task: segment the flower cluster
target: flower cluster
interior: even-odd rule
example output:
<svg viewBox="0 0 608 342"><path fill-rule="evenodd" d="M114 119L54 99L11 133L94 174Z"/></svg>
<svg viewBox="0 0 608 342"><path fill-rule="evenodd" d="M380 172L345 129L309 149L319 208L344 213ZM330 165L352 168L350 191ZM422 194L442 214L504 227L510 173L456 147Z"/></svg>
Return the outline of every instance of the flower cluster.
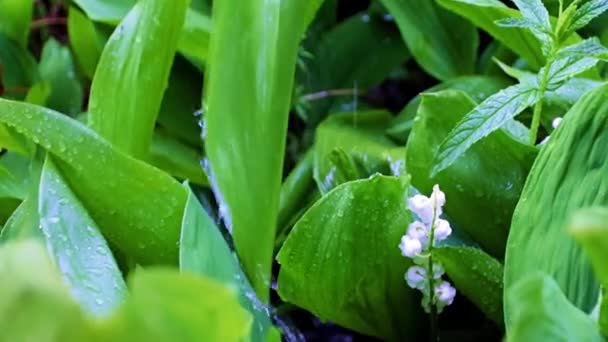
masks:
<svg viewBox="0 0 608 342"><path fill-rule="evenodd" d="M415 195L408 200L408 208L419 218L408 226L407 232L402 238L399 246L403 256L410 258L414 261L415 265L410 267L405 274L406 283L412 288L420 290L423 294L422 305L426 311L430 312L431 306L436 306L437 312L441 312L444 307L451 304L457 292L448 282L440 279L445 272L442 266L432 258L432 251L435 244L447 238L452 232L449 222L439 217L443 214L442 209L446 201L445 195L436 184L430 198L422 195Z"/></svg>

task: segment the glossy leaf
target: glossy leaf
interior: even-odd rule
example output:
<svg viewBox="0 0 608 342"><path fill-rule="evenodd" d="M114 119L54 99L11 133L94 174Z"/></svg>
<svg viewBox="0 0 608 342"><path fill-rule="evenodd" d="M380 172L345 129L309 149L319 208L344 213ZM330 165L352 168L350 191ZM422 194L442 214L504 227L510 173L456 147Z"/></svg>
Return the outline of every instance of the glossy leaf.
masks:
<svg viewBox="0 0 608 342"><path fill-rule="evenodd" d="M435 158L432 174L435 175L448 167L464 154L471 146L498 129L521 112L538 101L537 89L524 83L511 86L489 97L464 116L445 139L440 146Z"/></svg>
<svg viewBox="0 0 608 342"><path fill-rule="evenodd" d="M278 210L286 132L298 46L307 24L302 14L316 10L321 1L301 2L281 2L228 0L214 3L213 14L214 24L208 62L210 66L205 79L206 133L205 147L210 165L210 176L226 225L232 232L236 248L255 289L262 302L268 301L268 288ZM236 102L231 94L241 94ZM234 25L236 19L240 25Z"/></svg>
<svg viewBox="0 0 608 342"><path fill-rule="evenodd" d="M433 250L433 257L441 263L450 279L460 293L467 297L491 319L501 326L503 319L502 305L503 287L502 282L503 272L503 268L499 261L477 248L460 246L443 246Z"/></svg>
<svg viewBox="0 0 608 342"><path fill-rule="evenodd" d="M46 102L46 107L71 115L75 115L81 112L83 94L81 85L77 77L71 53L69 49L63 46L57 41L53 39L49 39L45 44L42 53L39 69L41 79L49 84L51 91Z"/></svg>
<svg viewBox="0 0 608 342"><path fill-rule="evenodd" d="M3 97L14 99L21 99L25 98L29 87L39 80L37 65L35 60L31 54L17 43L12 40L5 35L0 33L0 65L2 65L2 72L1 79L4 90Z"/></svg>
<svg viewBox="0 0 608 342"><path fill-rule="evenodd" d="M321 319L331 321L364 334L392 340L414 339L420 332L420 305L415 293L404 284L403 276L410 262L401 255L397 245L407 226L412 219L404 204L409 184L403 178L376 176L369 179L342 184L317 201L296 224L276 258L281 266L278 281L278 291L282 298L313 313Z"/></svg>
<svg viewBox="0 0 608 342"><path fill-rule="evenodd" d="M29 164L29 158L20 155L12 152L5 152L0 158L0 198L11 198L23 200L26 196L30 181L28 168Z"/></svg>
<svg viewBox="0 0 608 342"><path fill-rule="evenodd" d="M330 117L319 126L316 132L314 151L314 164L313 175L319 189L323 193L327 192L344 181L367 177L377 172L391 175L391 165L403 163L404 153L400 155L395 153L396 145L383 134L391 118L389 113L381 111L360 112L335 114ZM338 174L346 171L353 176L347 177L338 182ZM340 168L340 164L347 165L346 169ZM343 157L341 161L335 159ZM353 171L347 171L348 167Z"/></svg>
<svg viewBox="0 0 608 342"><path fill-rule="evenodd" d="M110 38L102 54L91 89L89 108L89 123L92 128L122 151L141 159L146 158L153 134L153 130L169 75L187 5L187 0L170 1L154 0L139 2L122 21ZM155 67L141 67L148 64Z"/></svg>
<svg viewBox="0 0 608 342"><path fill-rule="evenodd" d="M310 191L314 190L313 168L314 166L314 149L309 149L293 169L284 181L281 187L279 207L278 223L277 223L279 230L288 224L290 220L301 208L302 203Z"/></svg>
<svg viewBox="0 0 608 342"><path fill-rule="evenodd" d="M550 65L548 73L549 88L554 88L563 82L583 72L591 69L597 65L598 61L596 58L573 56L559 59ZM543 72L544 68L540 70Z"/></svg>
<svg viewBox="0 0 608 342"><path fill-rule="evenodd" d="M494 38L525 59L530 63L532 67L539 67L544 64L544 58L536 39L532 33L525 29L516 29L498 26L495 22L502 19L521 16L517 10L509 8L499 0L436 0L440 5L470 20L473 24L487 32Z"/></svg>
<svg viewBox="0 0 608 342"><path fill-rule="evenodd" d="M72 301L68 292L48 257L48 253L41 243L31 240L0 245L0 282L6 286L0 286L0 325L3 339L13 341L75 341L90 340L90 326L76 304Z"/></svg>
<svg viewBox="0 0 608 342"><path fill-rule="evenodd" d="M603 175L608 171L608 156L602 151L608 142L608 131L605 126L608 119L608 86L604 85L589 92L578 101L564 117L563 121L551 135L551 139L542 149L533 166L513 216L507 247L505 263L505 285L507 289L532 271L542 271L552 276L570 301L587 313L597 301L598 283L581 249L572 238L568 236L565 229L567 221L576 210L582 207L608 204L608 183ZM505 310L506 325L510 324L513 309L506 305Z"/></svg>
<svg viewBox="0 0 608 342"><path fill-rule="evenodd" d="M602 45L599 39L595 37L586 39L576 44L569 46L559 50L556 54L555 58L558 59L571 56L584 57L595 57L599 59L608 59L608 48Z"/></svg>
<svg viewBox="0 0 608 342"><path fill-rule="evenodd" d="M202 207L192 192L188 188L189 194L183 219L180 243L180 271L195 273L217 281L229 287L238 289L238 295L241 305L249 311L255 319L252 329L253 341L264 341L272 326L268 309L259 302L252 288L240 267L238 261L216 225Z"/></svg>
<svg viewBox="0 0 608 342"><path fill-rule="evenodd" d="M0 0L0 33L4 34L19 43L19 46L26 47L32 19L34 1L10 0Z"/></svg>
<svg viewBox="0 0 608 342"><path fill-rule="evenodd" d="M396 0L381 0L395 19L408 48L420 66L431 75L441 80L446 80L454 77L473 73L478 45L478 37L475 28L462 18L439 7L433 1L419 0L400 1Z"/></svg>
<svg viewBox="0 0 608 342"><path fill-rule="evenodd" d="M430 193L434 184L439 184L447 196L445 210L455 224L459 226L490 254L501 259L503 254L511 217L536 152L534 148L520 143L509 136L502 130L495 131L470 149L452 165L434 177L429 175L434 164L433 158L441 143L453 128L474 106L472 100L461 91L453 90L446 90L441 92L425 94L418 112L418 117L408 141L406 167L412 178L412 184L423 193Z"/></svg>
<svg viewBox="0 0 608 342"><path fill-rule="evenodd" d="M85 310L94 315L106 315L119 306L126 295L126 286L111 251L96 224L76 196L67 185L51 159L47 158L41 173L38 206L40 221L40 226L45 236L47 247L65 281L69 286L72 294Z"/></svg>
<svg viewBox="0 0 608 342"><path fill-rule="evenodd" d="M245 341L250 332L251 317L238 303L236 295L232 289L212 280L168 269L148 269L137 273L129 281L130 295L125 304L115 316L103 325L98 337L102 340L135 341L157 340L204 341Z"/></svg>
<svg viewBox="0 0 608 342"><path fill-rule="evenodd" d="M129 10L137 1L135 0L106 0L102 1L98 0L74 0L75 3L86 13L88 17L95 21L99 21L111 24L116 24L127 14Z"/></svg>
<svg viewBox="0 0 608 342"><path fill-rule="evenodd" d="M117 151L95 133L75 120L50 110L22 103L0 99L0 122L11 126L49 151L57 157L56 164L73 190L99 227L107 239L141 263L172 263L177 261L177 244L184 205L186 200L186 193L173 178L161 171Z"/></svg>
<svg viewBox="0 0 608 342"><path fill-rule="evenodd" d="M27 197L18 206L7 220L0 232L0 245L12 241L16 241L39 238L42 240L42 235L39 228L39 224L36 198Z"/></svg>
<svg viewBox="0 0 608 342"><path fill-rule="evenodd" d="M201 66L207 57L211 26L211 18L193 10L188 10L186 13L185 21L178 43L179 52Z"/></svg>
<svg viewBox="0 0 608 342"><path fill-rule="evenodd" d="M570 303L554 279L543 273L532 273L523 278L510 288L507 289L507 304L513 308L511 327L507 331L507 341L595 341L599 342L603 340L595 323L584 313Z"/></svg>
<svg viewBox="0 0 608 342"><path fill-rule="evenodd" d="M68 19L68 31L70 39L70 44L74 53L75 57L85 74L89 79L93 79L94 74L100 57L102 53L104 44L101 40L92 21L91 21L75 7L71 6L69 10Z"/></svg>

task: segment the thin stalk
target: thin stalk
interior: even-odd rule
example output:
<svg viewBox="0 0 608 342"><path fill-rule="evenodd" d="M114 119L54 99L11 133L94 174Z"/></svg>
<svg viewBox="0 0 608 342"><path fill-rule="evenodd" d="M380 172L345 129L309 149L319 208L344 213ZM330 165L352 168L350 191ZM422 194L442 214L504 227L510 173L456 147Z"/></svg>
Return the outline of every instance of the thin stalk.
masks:
<svg viewBox="0 0 608 342"><path fill-rule="evenodd" d="M529 139L530 145L535 145L536 143L538 131L540 124L540 119L542 114L544 94L547 88L548 82L549 71L551 66L553 62L552 58L548 58L547 64L545 65L541 81L539 87L540 99L536 103L534 107L533 114L532 123L531 123Z"/></svg>
<svg viewBox="0 0 608 342"><path fill-rule="evenodd" d="M428 283L429 283L430 311L430 342L435 342L439 341L438 330L438 319L437 308L435 304L435 290L433 266L433 260L432 255L434 244L434 232L437 216L437 209L436 197L435 200L433 214L433 219L431 225L429 241L429 254L427 270L427 275L429 279Z"/></svg>
<svg viewBox="0 0 608 342"><path fill-rule="evenodd" d="M303 95L299 100L306 102L319 100L330 97L347 96L356 96L365 95L365 92L357 89L332 89L330 90L325 90L314 93Z"/></svg>

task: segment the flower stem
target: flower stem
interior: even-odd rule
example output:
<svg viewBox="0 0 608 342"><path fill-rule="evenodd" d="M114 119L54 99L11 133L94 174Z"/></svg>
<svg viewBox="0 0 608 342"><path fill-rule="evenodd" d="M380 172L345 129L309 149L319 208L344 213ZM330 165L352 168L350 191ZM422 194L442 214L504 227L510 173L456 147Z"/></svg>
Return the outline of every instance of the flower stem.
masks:
<svg viewBox="0 0 608 342"><path fill-rule="evenodd" d="M546 90L548 85L548 81L549 71L553 61L551 58L548 58L547 64L545 65L539 87L539 99L534 106L533 115L530 131L529 141L530 145L535 145L536 143L538 131L540 124L540 119L542 114L543 102L544 94Z"/></svg>

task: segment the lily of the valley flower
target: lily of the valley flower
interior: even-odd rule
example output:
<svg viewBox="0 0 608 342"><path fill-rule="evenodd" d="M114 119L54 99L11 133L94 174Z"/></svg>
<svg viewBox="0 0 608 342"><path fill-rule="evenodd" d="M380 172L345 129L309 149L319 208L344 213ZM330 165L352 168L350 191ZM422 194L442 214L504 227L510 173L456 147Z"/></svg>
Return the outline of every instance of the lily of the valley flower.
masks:
<svg viewBox="0 0 608 342"><path fill-rule="evenodd" d="M418 219L409 225L406 233L401 239L399 246L403 256L411 258L416 265L410 267L405 274L405 279L409 287L420 290L423 294L422 305L426 311L430 312L431 305L436 307L437 312L441 312L444 307L451 304L457 291L447 282L441 279L444 272L443 267L431 257L434 244L447 238L452 232L449 222L441 217L446 200L445 195L436 184L430 197L418 194L408 199L408 208Z"/></svg>

